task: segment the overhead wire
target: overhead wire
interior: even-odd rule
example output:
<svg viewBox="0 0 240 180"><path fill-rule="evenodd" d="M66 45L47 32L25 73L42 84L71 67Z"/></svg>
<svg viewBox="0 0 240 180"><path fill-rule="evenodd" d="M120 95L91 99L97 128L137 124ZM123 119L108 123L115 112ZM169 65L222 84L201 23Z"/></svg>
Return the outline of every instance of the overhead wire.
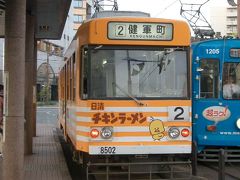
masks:
<svg viewBox="0 0 240 180"><path fill-rule="evenodd" d="M175 0L167 6L165 8L155 15L152 17L157 17L158 16L164 12L169 8L175 4L175 3L179 1L177 0Z"/></svg>

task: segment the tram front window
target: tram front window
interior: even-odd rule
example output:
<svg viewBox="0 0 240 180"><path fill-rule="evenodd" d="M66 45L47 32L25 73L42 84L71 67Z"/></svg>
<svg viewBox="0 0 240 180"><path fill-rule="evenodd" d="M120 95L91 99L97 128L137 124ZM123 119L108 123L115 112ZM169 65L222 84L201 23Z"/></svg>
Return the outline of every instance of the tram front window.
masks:
<svg viewBox="0 0 240 180"><path fill-rule="evenodd" d="M202 71L200 72L201 76L200 83L200 98L218 98L219 96L219 87L218 89L219 83L219 61L215 59L204 59L202 60L201 61L201 67Z"/></svg>
<svg viewBox="0 0 240 180"><path fill-rule="evenodd" d="M112 49L96 48L91 50L90 55L90 86L89 98L95 99L114 98L125 98L129 99L130 96L141 98L187 98L188 93L187 82L187 51L172 48L156 50L148 49L135 50L129 49Z"/></svg>
<svg viewBox="0 0 240 180"><path fill-rule="evenodd" d="M240 64L238 63L224 63L223 74L223 98L226 99L240 99Z"/></svg>

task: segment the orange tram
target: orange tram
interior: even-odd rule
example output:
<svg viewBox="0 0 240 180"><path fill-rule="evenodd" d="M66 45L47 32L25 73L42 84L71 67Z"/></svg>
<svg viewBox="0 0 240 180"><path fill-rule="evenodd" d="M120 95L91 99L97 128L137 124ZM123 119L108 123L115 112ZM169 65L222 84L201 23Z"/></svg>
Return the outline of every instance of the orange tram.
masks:
<svg viewBox="0 0 240 180"><path fill-rule="evenodd" d="M105 175L108 179L115 174L125 176L129 179L143 173L150 173L151 178L160 174L168 172L172 175L174 169L170 166L183 165L189 166L192 143L192 133L190 87L190 30L186 22L178 20L174 20L145 17L112 17L92 19L83 23L78 30L76 35L65 55L65 64L60 71L59 80L59 121L65 137L73 146L73 158L80 164L87 180L93 174Z"/></svg>

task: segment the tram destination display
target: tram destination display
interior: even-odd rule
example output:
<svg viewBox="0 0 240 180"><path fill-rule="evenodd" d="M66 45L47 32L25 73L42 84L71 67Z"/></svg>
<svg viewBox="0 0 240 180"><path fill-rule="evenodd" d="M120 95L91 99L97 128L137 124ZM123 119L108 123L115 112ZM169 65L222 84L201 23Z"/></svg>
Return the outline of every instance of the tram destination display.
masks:
<svg viewBox="0 0 240 180"><path fill-rule="evenodd" d="M168 41L172 40L173 36L173 24L169 23L148 23L130 22L132 23L126 22L109 22L108 25L108 37L109 39L128 40L155 40Z"/></svg>

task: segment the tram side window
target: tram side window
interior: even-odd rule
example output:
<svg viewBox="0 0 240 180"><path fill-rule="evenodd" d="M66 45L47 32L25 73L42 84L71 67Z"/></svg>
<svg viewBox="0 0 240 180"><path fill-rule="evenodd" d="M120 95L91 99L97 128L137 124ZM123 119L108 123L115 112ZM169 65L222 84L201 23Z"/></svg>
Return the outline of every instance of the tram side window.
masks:
<svg viewBox="0 0 240 180"><path fill-rule="evenodd" d="M82 51L82 61L81 66L82 64L81 71L81 77L82 75L81 82L81 95L82 99L87 99L88 93L88 50L87 48L83 48Z"/></svg>
<svg viewBox="0 0 240 180"><path fill-rule="evenodd" d="M223 98L226 99L240 99L240 63L224 63L223 72L223 78L222 76L223 82Z"/></svg>
<svg viewBox="0 0 240 180"><path fill-rule="evenodd" d="M201 62L200 66L202 70L200 73L201 74L200 83L200 98L218 98L219 96L219 61L215 59L202 59Z"/></svg>
<svg viewBox="0 0 240 180"><path fill-rule="evenodd" d="M66 75L66 83L67 93L66 98L68 101L70 96L68 95L70 95L69 90L70 89L69 86L69 73L70 75L69 70L69 61L67 62Z"/></svg>
<svg viewBox="0 0 240 180"><path fill-rule="evenodd" d="M73 73L72 71L73 75L72 73L73 79L73 100L75 100L76 94L76 65L75 56L75 52L73 55L73 66L72 67L73 71L72 69Z"/></svg>
<svg viewBox="0 0 240 180"><path fill-rule="evenodd" d="M69 60L69 100L72 100L72 84L73 80L72 71L72 56Z"/></svg>

